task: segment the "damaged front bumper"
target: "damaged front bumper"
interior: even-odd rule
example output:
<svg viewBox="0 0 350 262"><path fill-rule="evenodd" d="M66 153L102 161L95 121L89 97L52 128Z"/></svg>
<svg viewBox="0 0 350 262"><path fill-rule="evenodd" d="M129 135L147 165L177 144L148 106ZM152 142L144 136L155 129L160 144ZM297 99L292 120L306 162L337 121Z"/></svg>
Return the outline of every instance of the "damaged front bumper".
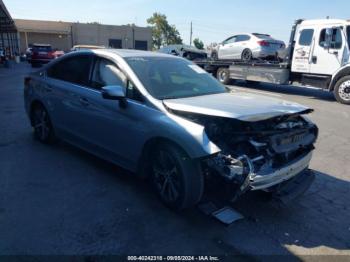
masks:
<svg viewBox="0 0 350 262"><path fill-rule="evenodd" d="M255 174L249 174L250 180L249 186L251 190L264 190L291 179L295 176L299 174L303 171L308 168L310 162L312 157L312 152L311 152L298 158L284 166L278 169L274 170L268 170L270 171L263 170L262 172Z"/></svg>

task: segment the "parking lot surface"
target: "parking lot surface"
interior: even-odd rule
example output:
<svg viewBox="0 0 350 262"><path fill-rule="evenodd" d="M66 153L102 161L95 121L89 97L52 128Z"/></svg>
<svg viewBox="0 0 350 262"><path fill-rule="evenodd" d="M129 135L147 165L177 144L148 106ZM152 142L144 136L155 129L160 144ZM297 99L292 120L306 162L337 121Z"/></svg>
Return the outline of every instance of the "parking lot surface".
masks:
<svg viewBox="0 0 350 262"><path fill-rule="evenodd" d="M316 110L310 117L320 127L320 134L311 166L317 173L316 179L310 190L297 202L283 208L277 207L259 194L248 194L233 205L246 218L227 227L195 209L180 213L174 213L163 206L153 194L147 182L138 180L131 174L120 168L61 142L54 146L45 146L33 140L30 126L23 107L23 76L32 70L27 64L23 63L11 69L0 69L0 254L10 255L14 254L31 255L75 254L86 255L97 254L180 255L185 254L246 255L254 260L260 255L290 255L294 258L311 259L313 255L350 255L350 106L338 104L329 93L318 90L291 86L255 85L247 86L240 82L231 88L277 97L301 103Z"/></svg>

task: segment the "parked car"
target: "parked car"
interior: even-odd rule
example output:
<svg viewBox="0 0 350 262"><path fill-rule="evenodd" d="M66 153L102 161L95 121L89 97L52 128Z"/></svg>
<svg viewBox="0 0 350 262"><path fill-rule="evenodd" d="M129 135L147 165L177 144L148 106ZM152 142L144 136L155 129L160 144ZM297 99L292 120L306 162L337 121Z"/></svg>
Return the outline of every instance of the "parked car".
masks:
<svg viewBox="0 0 350 262"><path fill-rule="evenodd" d="M75 51L89 50L100 49L105 49L105 47L104 46L88 45L76 45L70 50L74 52Z"/></svg>
<svg viewBox="0 0 350 262"><path fill-rule="evenodd" d="M212 51L211 57L214 59L221 59L238 60L249 61L255 58L275 59L278 57L278 53L285 48L285 44L283 41L277 40L266 34L253 33L251 34L241 34L230 37L217 46L216 50Z"/></svg>
<svg viewBox="0 0 350 262"><path fill-rule="evenodd" d="M5 53L3 49L0 49L0 62L2 65L5 61Z"/></svg>
<svg viewBox="0 0 350 262"><path fill-rule="evenodd" d="M203 59L207 59L208 56L205 50L201 50L195 47L186 45L169 45L159 49L158 52L182 57L192 61L192 60Z"/></svg>
<svg viewBox="0 0 350 262"><path fill-rule="evenodd" d="M193 206L201 200L204 190L215 185L217 192L229 192L228 199L233 200L249 190L263 190L292 198L304 192L312 183L314 176L308 169L318 134L318 129L305 115L313 111L307 107L265 96L236 91L232 92L214 78L192 62L178 57L145 51L105 49L100 50L73 52L60 58L25 78L24 96L26 109L36 138L43 143L50 143L58 137L98 156L139 174L150 178L161 200L168 206L175 209L181 209Z"/></svg>
<svg viewBox="0 0 350 262"><path fill-rule="evenodd" d="M51 45L47 44L34 44L31 51L30 58L28 61L32 64L32 67L35 67L48 63L53 60L65 54L64 53L63 51L55 50L52 49Z"/></svg>
<svg viewBox="0 0 350 262"><path fill-rule="evenodd" d="M31 58L32 54L32 47L28 47L26 50L25 54L26 56L27 61L30 63Z"/></svg>

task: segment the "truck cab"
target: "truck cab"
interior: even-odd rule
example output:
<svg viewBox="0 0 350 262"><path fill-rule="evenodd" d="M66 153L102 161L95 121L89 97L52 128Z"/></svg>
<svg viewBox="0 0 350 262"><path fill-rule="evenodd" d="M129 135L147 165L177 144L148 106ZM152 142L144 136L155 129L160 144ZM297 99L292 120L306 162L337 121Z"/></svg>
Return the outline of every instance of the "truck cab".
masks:
<svg viewBox="0 0 350 262"><path fill-rule="evenodd" d="M214 60L195 62L209 72L216 74L218 80L224 84L228 84L231 79L239 79L254 82L266 82L280 85L287 84L310 86L317 87L334 93L334 95L338 102L350 105L350 53L349 49L350 43L350 20L330 19L321 19L317 20L297 20L292 28L288 47L285 51L285 54L281 61L274 62L259 60L246 62L244 61L236 61Z"/></svg>
<svg viewBox="0 0 350 262"><path fill-rule="evenodd" d="M338 101L344 103L350 103L350 78L340 83L339 80L350 75L349 53L350 37L350 20L326 19L320 20L310 20L302 21L297 27L294 39L294 49L291 66L291 71L294 75L294 80L301 79L302 84L307 84L335 91L335 95Z"/></svg>

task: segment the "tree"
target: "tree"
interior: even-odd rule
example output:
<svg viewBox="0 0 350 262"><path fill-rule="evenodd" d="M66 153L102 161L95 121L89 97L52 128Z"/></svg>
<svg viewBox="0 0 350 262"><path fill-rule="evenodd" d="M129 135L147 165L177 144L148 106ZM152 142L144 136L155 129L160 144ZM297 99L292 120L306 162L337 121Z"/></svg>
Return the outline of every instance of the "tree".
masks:
<svg viewBox="0 0 350 262"><path fill-rule="evenodd" d="M180 36L179 32L174 25L169 25L167 18L165 15L158 13L154 13L153 16L148 19L147 18L147 23L151 25L152 29L153 46L158 49L162 46L166 45L175 44L182 44L182 39Z"/></svg>
<svg viewBox="0 0 350 262"><path fill-rule="evenodd" d="M194 39L193 43L196 48L203 50L204 48L204 44L199 38L195 38L197 39Z"/></svg>

